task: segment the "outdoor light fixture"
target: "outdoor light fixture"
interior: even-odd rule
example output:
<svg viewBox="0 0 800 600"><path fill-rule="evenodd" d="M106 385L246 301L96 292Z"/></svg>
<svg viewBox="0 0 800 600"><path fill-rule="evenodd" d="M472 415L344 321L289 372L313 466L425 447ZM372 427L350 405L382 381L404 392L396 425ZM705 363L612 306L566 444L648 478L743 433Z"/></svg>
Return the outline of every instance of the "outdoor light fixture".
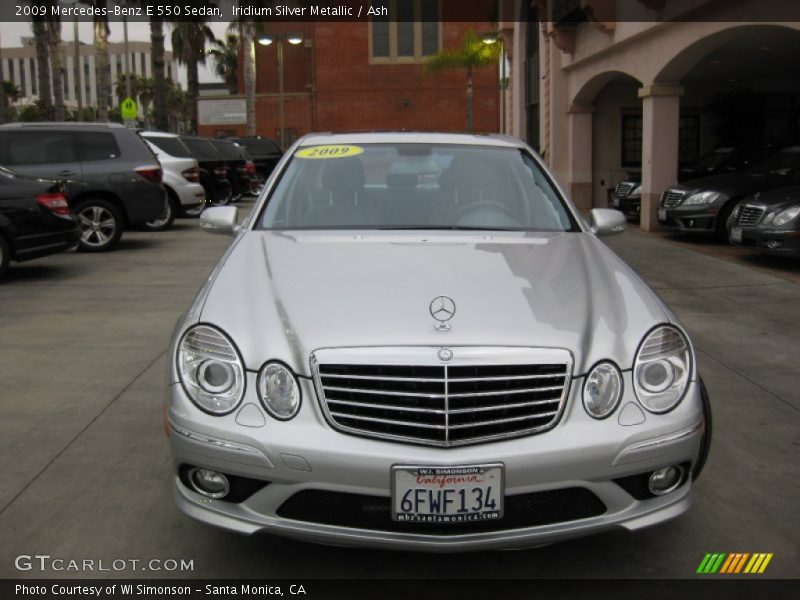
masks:
<svg viewBox="0 0 800 600"><path fill-rule="evenodd" d="M483 34L482 39L483 43L486 44L493 44L497 43L498 39L497 38L497 34L493 32L488 32Z"/></svg>
<svg viewBox="0 0 800 600"><path fill-rule="evenodd" d="M273 34L272 35L266 34L259 35L257 39L258 43L263 46L268 46L277 41L276 45L278 72L279 118L279 140L281 148L285 148L284 119L284 84L283 80L284 70L284 56L283 54L284 40L293 46L297 46L303 42L303 38L301 34L295 33Z"/></svg>

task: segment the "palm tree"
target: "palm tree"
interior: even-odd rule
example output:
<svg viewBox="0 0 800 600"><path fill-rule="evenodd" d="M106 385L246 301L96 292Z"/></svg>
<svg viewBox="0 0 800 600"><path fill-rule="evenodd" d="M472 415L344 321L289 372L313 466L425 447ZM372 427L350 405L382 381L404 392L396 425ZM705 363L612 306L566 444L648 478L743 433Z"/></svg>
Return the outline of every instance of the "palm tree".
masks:
<svg viewBox="0 0 800 600"><path fill-rule="evenodd" d="M166 96L167 88L165 73L165 56L163 18L154 16L150 20L152 62L152 66L154 93L155 125L156 129L164 131L170 126L168 122Z"/></svg>
<svg viewBox="0 0 800 600"><path fill-rule="evenodd" d="M107 0L94 0L94 5L98 10L94 17L95 64L96 68L97 92L97 116L99 121L103 122L108 121L108 99L110 95L111 87L108 48L108 37L109 33L108 18L105 13L107 9Z"/></svg>
<svg viewBox="0 0 800 600"><path fill-rule="evenodd" d="M44 17L40 16L36 16L32 18L32 29L34 36L36 50L38 99L39 114L44 115L44 118L51 118L52 110L52 105L50 81L49 55L48 42L48 26Z"/></svg>
<svg viewBox="0 0 800 600"><path fill-rule="evenodd" d="M114 93L120 101L127 96L127 84L129 78L130 80L130 94L132 98L138 102L138 98L141 88L141 78L134 73L126 74L122 73L118 75L114 88Z"/></svg>
<svg viewBox="0 0 800 600"><path fill-rule="evenodd" d="M213 45L215 47L208 51L208 55L212 57L214 64L214 71L225 83L230 94L238 94L238 66L239 36L228 32L224 41L218 40L214 40Z"/></svg>
<svg viewBox="0 0 800 600"><path fill-rule="evenodd" d="M182 21L174 23L171 38L174 55L180 63L187 65L187 81L190 122L190 131L196 134L198 122L197 99L199 94L198 65L205 64L205 48L206 42L214 43L215 37L212 31L205 22L196 20L194 21Z"/></svg>
<svg viewBox="0 0 800 600"><path fill-rule="evenodd" d="M167 80L166 93L167 112L169 121L168 129L175 132L184 133L185 118L187 113L188 103L187 94L177 85L172 82L172 80Z"/></svg>
<svg viewBox="0 0 800 600"><path fill-rule="evenodd" d="M255 125L255 103L256 81L255 50L255 25L253 20L245 21L240 24L242 34L241 37L244 56L243 64L244 68L244 84L245 90L246 112L247 136L254 136L256 132Z"/></svg>
<svg viewBox="0 0 800 600"><path fill-rule="evenodd" d="M476 69L491 65L496 65L499 59L500 53L499 44L485 44L477 35L474 30L469 29L464 35L460 47L440 50L440 52L426 60L423 66L423 73L430 73L453 69L466 69L466 132L472 132L473 126L473 73Z"/></svg>
<svg viewBox="0 0 800 600"><path fill-rule="evenodd" d="M64 121L65 117L64 94L64 83L63 85L64 72L62 67L61 28L61 24L60 17L56 15L49 18L48 25L48 39L50 56L53 100L54 106L54 120L59 122Z"/></svg>
<svg viewBox="0 0 800 600"><path fill-rule="evenodd" d="M153 78L147 78L143 77L139 79L139 100L142 110L144 127L149 129L150 117L150 105L152 104L155 94L155 84Z"/></svg>

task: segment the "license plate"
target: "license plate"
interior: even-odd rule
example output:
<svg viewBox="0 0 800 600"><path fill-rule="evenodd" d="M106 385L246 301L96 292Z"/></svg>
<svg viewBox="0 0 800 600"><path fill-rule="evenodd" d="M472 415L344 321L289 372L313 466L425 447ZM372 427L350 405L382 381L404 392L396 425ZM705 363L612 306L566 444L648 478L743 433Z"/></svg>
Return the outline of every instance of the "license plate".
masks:
<svg viewBox="0 0 800 600"><path fill-rule="evenodd" d="M617 196L613 196L612 199L612 205L614 208L618 208L620 203L619 199Z"/></svg>
<svg viewBox="0 0 800 600"><path fill-rule="evenodd" d="M504 483L504 468L502 464L486 464L448 467L436 466L392 466L392 516L395 521L418 523L456 523L500 519L503 515Z"/></svg>
<svg viewBox="0 0 800 600"><path fill-rule="evenodd" d="M666 221L667 219L667 212L665 208L659 208L658 211L658 220L661 221Z"/></svg>
<svg viewBox="0 0 800 600"><path fill-rule="evenodd" d="M742 241L742 228L738 227L734 227L736 228L732 228L730 236L731 240L731 241L741 243Z"/></svg>

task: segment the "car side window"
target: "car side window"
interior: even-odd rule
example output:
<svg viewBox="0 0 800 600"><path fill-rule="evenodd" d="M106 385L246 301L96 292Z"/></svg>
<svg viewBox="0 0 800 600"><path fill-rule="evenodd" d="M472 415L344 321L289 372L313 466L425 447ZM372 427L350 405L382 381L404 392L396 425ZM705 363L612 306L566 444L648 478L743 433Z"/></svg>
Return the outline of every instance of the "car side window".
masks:
<svg viewBox="0 0 800 600"><path fill-rule="evenodd" d="M120 151L113 134L101 132L79 132L76 136L80 159L85 162L107 160L115 159L120 157Z"/></svg>
<svg viewBox="0 0 800 600"><path fill-rule="evenodd" d="M5 134L3 146L3 156L5 165L43 165L57 163L77 162L78 158L73 141L73 135L68 132L34 131L10 131Z"/></svg>

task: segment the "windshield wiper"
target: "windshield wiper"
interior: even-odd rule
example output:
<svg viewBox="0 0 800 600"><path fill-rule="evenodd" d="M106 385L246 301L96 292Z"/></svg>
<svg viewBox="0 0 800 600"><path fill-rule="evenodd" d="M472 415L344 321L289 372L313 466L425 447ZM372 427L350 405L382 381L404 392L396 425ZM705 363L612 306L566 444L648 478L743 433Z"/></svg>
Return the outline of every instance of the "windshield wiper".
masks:
<svg viewBox="0 0 800 600"><path fill-rule="evenodd" d="M431 230L452 231L525 231L517 228L493 228L474 226L388 226L386 227L379 227L378 230L385 231L397 230L401 231L408 230L422 230L427 231Z"/></svg>

